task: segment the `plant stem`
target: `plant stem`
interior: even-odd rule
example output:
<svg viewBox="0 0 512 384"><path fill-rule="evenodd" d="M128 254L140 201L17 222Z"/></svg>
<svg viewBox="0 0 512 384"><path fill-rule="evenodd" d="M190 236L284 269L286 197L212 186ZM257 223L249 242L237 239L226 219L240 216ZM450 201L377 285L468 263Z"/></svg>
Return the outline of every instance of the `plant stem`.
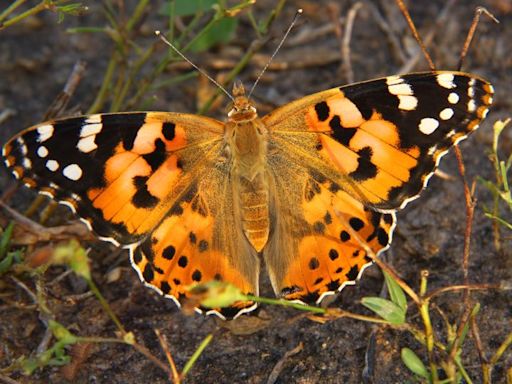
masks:
<svg viewBox="0 0 512 384"><path fill-rule="evenodd" d="M208 334L203 340L192 356L187 362L184 367L181 374L181 378L184 378L191 369L196 362L199 357L203 352L208 345L212 340L213 339L213 335L212 334Z"/></svg>
<svg viewBox="0 0 512 384"><path fill-rule="evenodd" d="M0 23L5 19L6 19L8 15L9 15L16 9L28 0L16 0L1 13L0 14Z"/></svg>
<svg viewBox="0 0 512 384"><path fill-rule="evenodd" d="M123 335L123 336L127 333L122 324L115 314L111 309L108 303L104 298L95 284L92 279L88 279L87 282L91 290L99 301L103 308L107 313L112 320L116 325L119 330Z"/></svg>
<svg viewBox="0 0 512 384"><path fill-rule="evenodd" d="M115 69L118 63L118 55L116 51L112 56L109 62L102 84L98 93L92 105L87 112L87 114L91 114L96 113L103 108L107 95L108 91L110 87Z"/></svg>

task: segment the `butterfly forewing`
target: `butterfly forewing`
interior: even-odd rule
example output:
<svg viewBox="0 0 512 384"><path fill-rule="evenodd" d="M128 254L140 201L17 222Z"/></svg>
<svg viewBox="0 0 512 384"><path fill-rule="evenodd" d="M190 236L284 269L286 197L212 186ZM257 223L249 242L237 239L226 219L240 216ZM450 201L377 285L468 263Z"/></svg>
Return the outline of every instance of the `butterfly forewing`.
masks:
<svg viewBox="0 0 512 384"><path fill-rule="evenodd" d="M493 88L489 83L476 76L458 72L427 72L384 78L351 85L318 93L283 106L262 119L275 136L284 139L288 136L296 137L289 150L306 151L313 161L321 162L319 172L341 185L354 197L377 209L393 211L417 196L428 180L440 158L451 145L463 139L478 126L485 116L492 101ZM317 153L303 147L303 142L312 141L304 137L315 131Z"/></svg>
<svg viewBox="0 0 512 384"><path fill-rule="evenodd" d="M94 115L47 122L27 129L7 143L4 148L4 157L7 165L25 184L66 204L78 213L100 236L121 244L133 243L156 226L185 187L197 164L212 147L218 146L222 136L222 124L214 120L188 115L140 112L135 113Z"/></svg>

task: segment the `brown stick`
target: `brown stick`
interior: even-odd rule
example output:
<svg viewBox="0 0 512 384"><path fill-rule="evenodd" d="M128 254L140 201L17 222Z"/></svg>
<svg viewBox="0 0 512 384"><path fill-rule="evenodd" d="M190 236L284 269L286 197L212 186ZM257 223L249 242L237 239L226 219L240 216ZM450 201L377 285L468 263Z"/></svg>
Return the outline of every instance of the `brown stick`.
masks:
<svg viewBox="0 0 512 384"><path fill-rule="evenodd" d="M475 205L476 203L473 197L465 176L465 167L463 161L462 154L457 144L454 149L457 159L459 172L462 178L464 188L464 192L466 207L466 225L464 237L464 244L462 266L464 283L467 287L469 284L468 270L470 251L470 245L474 212ZM449 357L450 361L454 361L464 328L471 315L470 296L470 290L466 288L463 292L464 312L460 318L457 329L456 337L452 346Z"/></svg>
<svg viewBox="0 0 512 384"><path fill-rule="evenodd" d="M418 33L416 28L411 18L408 10L402 0L396 0L396 2L407 22L412 33L414 37L418 43L424 55L424 56L428 63L431 70L435 72L435 66L419 34Z"/></svg>
<svg viewBox="0 0 512 384"><path fill-rule="evenodd" d="M457 68L460 72L465 58L469 49L470 45L475 33L481 14L484 13L497 23L500 22L485 8L480 6L476 8L473 20L469 30L462 50L459 58L459 62Z"/></svg>
<svg viewBox="0 0 512 384"><path fill-rule="evenodd" d="M57 117L63 113L82 78L86 68L86 65L84 61L78 60L75 64L71 72L63 89L57 96L47 110L43 118L44 121Z"/></svg>

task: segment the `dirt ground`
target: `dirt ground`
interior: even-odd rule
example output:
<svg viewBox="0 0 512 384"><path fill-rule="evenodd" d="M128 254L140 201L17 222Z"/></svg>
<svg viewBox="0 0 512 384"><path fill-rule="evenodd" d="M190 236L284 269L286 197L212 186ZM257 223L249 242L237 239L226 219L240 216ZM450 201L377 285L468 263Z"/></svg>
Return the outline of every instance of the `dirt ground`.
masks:
<svg viewBox="0 0 512 384"><path fill-rule="evenodd" d="M167 337L176 365L182 367L205 336L213 332L214 338L187 378L186 383L266 383L272 375L277 375L276 383L396 383L414 380L399 358L401 348L410 347L426 361L424 348L406 333L355 320L341 319L321 324L310 320L294 310L265 306L250 318L254 322L251 334L239 334L230 330L219 319L185 315L172 303L143 286L129 264L127 254L105 243L94 242L90 255L94 279L124 326L160 359L166 361L153 330L158 329ZM77 59L87 61L87 71L71 102L71 107L86 110L96 95L113 46L102 34L66 34L66 27L95 26L103 20L95 4L87 15L66 18L60 25L53 14L43 13L26 22L0 32L0 112L14 110L15 114L0 124L0 144L25 127L39 122L51 102L62 88ZM496 88L495 104L479 131L461 145L470 183L478 176L493 179L493 168L487 157L492 141L492 122L512 115L512 6L509 0L457 1L440 27L434 24L446 2L440 1L409 1L409 8L422 36L435 32L434 40L429 49L438 68L454 69L476 5L484 5L502 22L496 25L484 17L463 68L489 79ZM398 214L398 225L392 246L384 257L416 291L421 270L428 269L430 290L463 282L461 265L466 217L463 191L454 154L449 153L439 167L454 178L446 180L434 176L423 195ZM341 70L339 41L332 26L332 5L338 6L344 19L352 3L345 1L303 1L289 1L272 26L271 36L282 36L297 7L303 7L306 12L276 59L277 65L266 73L255 93L262 115L277 106L305 95L346 83L346 71ZM405 63L396 58L401 53L410 59L417 48L394 2L373 0L369 2L390 26L401 45L398 51L380 27L367 2L357 14L350 46L354 79L358 81L400 72ZM19 357L33 354L45 335L45 328L37 311L28 307L30 299L7 273L0 282L0 370ZM74 383L168 383L163 372L130 346L101 343L93 346L88 357L75 372ZM77 277L70 276L46 286L48 303L59 322L78 335L112 337L115 327L94 297L66 301L67 296L83 294L88 289ZM510 233L503 238L501 253L494 248L491 221L483 216L483 206L492 206L491 195L480 185L476 186L478 202L474 218L469 275L472 283L510 283L512 266ZM508 290L473 293L472 298L482 304L478 321L484 351L492 354L512 329L512 296ZM356 286L346 288L330 306L370 315L359 302L362 297L380 295L384 281L377 267L371 267ZM160 91L151 109L187 112L195 112L197 78ZM245 51L256 37L243 15L233 42L209 52L193 55L195 63L213 73L212 62L225 56ZM20 383L69 383L59 368L48 367L28 377L16 373L9 376ZM440 295L435 302L453 323L463 310L459 292ZM462 358L474 382L481 382L478 354L473 339L468 337ZM493 377L496 383L505 382L506 372L512 366L512 354L509 350L494 370ZM22 212L35 194L22 187L8 204ZM143 30L150 31L162 26L164 22L155 10L145 19ZM15 183L4 167L0 167L0 190L4 191ZM252 64L241 75L241 81L251 85L260 66ZM510 128L501 141L504 154L512 152L512 132ZM266 15L273 1L258 1L254 8L257 15ZM44 275L48 284L64 271L62 267L52 267ZM110 284L105 278L111 270L120 267L121 275ZM34 280L27 274L15 276L33 290ZM279 40L273 39L262 49L261 54L269 55ZM262 296L273 296L268 281L264 278ZM55 217L73 219L65 208L59 208ZM412 70L428 69L421 56ZM434 327L444 337L442 322L435 316ZM411 322L420 325L414 309L410 307ZM0 216L3 226L9 215L1 211ZM222 118L222 107L211 114ZM303 346L300 351L285 355L299 345ZM12 299L24 305L12 306ZM157 10L161 2L151 3ZM8 2L0 2L0 9L4 8Z"/></svg>

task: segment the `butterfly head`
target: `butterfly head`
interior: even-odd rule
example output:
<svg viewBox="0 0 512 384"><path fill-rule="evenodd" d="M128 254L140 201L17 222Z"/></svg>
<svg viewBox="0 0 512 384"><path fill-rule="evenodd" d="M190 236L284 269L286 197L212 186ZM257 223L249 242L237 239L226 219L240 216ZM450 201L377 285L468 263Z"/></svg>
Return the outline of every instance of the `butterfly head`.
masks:
<svg viewBox="0 0 512 384"><path fill-rule="evenodd" d="M233 94L234 100L232 104L228 113L228 120L234 122L240 123L249 121L254 120L257 116L257 111L252 102L245 94L245 89L241 81L237 80L233 86Z"/></svg>

